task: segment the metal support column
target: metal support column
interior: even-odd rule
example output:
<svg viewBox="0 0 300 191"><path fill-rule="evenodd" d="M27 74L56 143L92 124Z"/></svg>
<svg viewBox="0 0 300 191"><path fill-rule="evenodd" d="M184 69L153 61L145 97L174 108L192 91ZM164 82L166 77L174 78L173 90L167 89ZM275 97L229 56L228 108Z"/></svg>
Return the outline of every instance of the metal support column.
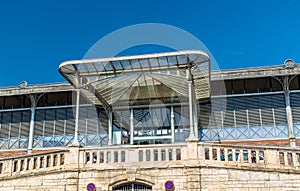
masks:
<svg viewBox="0 0 300 191"><path fill-rule="evenodd" d="M194 128L194 132L195 138L198 138L198 116L199 116L198 112L198 108L195 96L193 93L193 103L192 101L193 105L193 112Z"/></svg>
<svg viewBox="0 0 300 191"><path fill-rule="evenodd" d="M189 98L189 117L190 123L189 121L190 125L190 134L188 139L196 139L194 132L194 125L193 116L194 118L193 113L193 103L192 98L193 100L192 95L192 81L188 81Z"/></svg>
<svg viewBox="0 0 300 191"><path fill-rule="evenodd" d="M109 116L108 123L108 145L112 145L112 132L113 134L112 130L113 131L112 125L113 127L112 123L113 123L112 119L113 121L112 117L113 119L112 111L109 111L108 115L109 114L108 118Z"/></svg>
<svg viewBox="0 0 300 191"><path fill-rule="evenodd" d="M290 97L289 82L289 78L287 75L284 79L283 83L284 89L285 100L286 108L287 122L289 134L290 144L291 147L296 147L295 136L294 134L293 123L292 113L290 103Z"/></svg>
<svg viewBox="0 0 300 191"><path fill-rule="evenodd" d="M30 107L31 112L30 125L29 133L28 150L28 154L32 154L33 144L34 129L35 115L36 107L37 99L36 101L36 96L30 95L29 95L31 102L31 109Z"/></svg>
<svg viewBox="0 0 300 191"><path fill-rule="evenodd" d="M134 133L134 116L133 109L130 109L130 144L133 145Z"/></svg>
<svg viewBox="0 0 300 191"><path fill-rule="evenodd" d="M174 108L175 107L171 106L171 142L174 143L175 141L175 128L174 119L175 117L174 112Z"/></svg>
<svg viewBox="0 0 300 191"><path fill-rule="evenodd" d="M72 144L74 145L78 145L80 144L78 138L79 121L79 116L80 100L80 89L76 89L76 104L75 108L76 106L75 111L75 126L74 139Z"/></svg>

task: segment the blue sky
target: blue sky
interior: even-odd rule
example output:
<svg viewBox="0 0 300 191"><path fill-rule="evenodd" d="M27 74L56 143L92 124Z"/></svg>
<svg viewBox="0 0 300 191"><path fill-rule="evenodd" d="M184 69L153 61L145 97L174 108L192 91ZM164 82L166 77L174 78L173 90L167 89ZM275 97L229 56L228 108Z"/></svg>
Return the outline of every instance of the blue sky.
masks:
<svg viewBox="0 0 300 191"><path fill-rule="evenodd" d="M61 62L76 59L82 59L89 48L100 39L111 32L130 25L142 23L161 23L175 26L187 31L195 36L205 44L213 55L221 69L239 68L282 64L285 59L290 58L299 64L300 60L300 0L225 0L212 0L184 1L180 2L151 0L147 1L92 1L60 0L44 1L23 1L0 1L0 50L1 64L0 87L18 85L19 81L26 80L30 84L39 84L65 81L58 72L58 67ZM132 49L127 53L144 53L145 49Z"/></svg>

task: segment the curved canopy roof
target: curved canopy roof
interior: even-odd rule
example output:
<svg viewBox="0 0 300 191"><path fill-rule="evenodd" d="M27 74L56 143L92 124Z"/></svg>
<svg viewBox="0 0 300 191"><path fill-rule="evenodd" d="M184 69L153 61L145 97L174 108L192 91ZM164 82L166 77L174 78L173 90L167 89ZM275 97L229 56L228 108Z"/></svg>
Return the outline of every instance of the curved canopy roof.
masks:
<svg viewBox="0 0 300 191"><path fill-rule="evenodd" d="M109 109L113 104L125 102L130 102L130 105L139 104L148 104L153 99L160 99L166 102L176 102L180 96L188 97L188 81L192 80L194 84L195 94L197 99L206 98L210 96L210 67L209 56L204 52L197 50L182 51L162 53L128 56L80 60L68 61L61 63L59 67L60 73L76 88L80 88L85 96L94 104L100 104Z"/></svg>

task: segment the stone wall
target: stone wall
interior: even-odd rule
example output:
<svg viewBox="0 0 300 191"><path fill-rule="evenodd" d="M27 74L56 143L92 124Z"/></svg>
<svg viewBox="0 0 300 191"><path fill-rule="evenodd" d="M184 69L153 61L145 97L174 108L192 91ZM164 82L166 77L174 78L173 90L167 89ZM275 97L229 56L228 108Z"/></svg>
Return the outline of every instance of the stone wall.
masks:
<svg viewBox="0 0 300 191"><path fill-rule="evenodd" d="M112 186L129 181L145 183L153 185L152 189L156 191L165 191L164 184L166 180L173 180L175 185L175 190L182 191L188 190L191 191L201 190L205 191L222 190L226 190L230 191L235 190L239 191L248 190L299 190L300 186L300 174L296 173L270 172L245 170L246 169L233 169L205 167L180 167L178 168L137 170L130 172L124 169L109 171L90 170L79 172L68 172L64 171L59 173L55 172L56 173L33 174L27 177L20 177L1 181L0 186L0 190L21 191L29 190L32 191L61 191L68 190L70 191L77 190L77 182L79 178L78 190L82 191L86 190L87 183L93 182L97 187L97 191L104 191L111 190Z"/></svg>
<svg viewBox="0 0 300 191"><path fill-rule="evenodd" d="M273 191L296 190L300 190L300 174L298 173L281 172L271 171L267 172L262 170L255 171L246 169L210 168L201 168L201 186L203 191L222 190L234 191L233 190L239 191L260 190Z"/></svg>

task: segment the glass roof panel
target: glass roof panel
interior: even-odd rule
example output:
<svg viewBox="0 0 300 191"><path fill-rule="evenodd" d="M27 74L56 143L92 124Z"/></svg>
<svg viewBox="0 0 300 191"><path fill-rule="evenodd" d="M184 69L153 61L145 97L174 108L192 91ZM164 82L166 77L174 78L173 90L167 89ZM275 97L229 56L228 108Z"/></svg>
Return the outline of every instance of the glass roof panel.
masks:
<svg viewBox="0 0 300 191"><path fill-rule="evenodd" d="M158 62L156 58L150 58L149 61L151 65L151 67L158 67L159 66Z"/></svg>
<svg viewBox="0 0 300 191"><path fill-rule="evenodd" d="M168 59L169 65L172 66L176 66L177 65L177 61L176 56L169 56Z"/></svg>
<svg viewBox="0 0 300 191"><path fill-rule="evenodd" d="M197 58L199 55L193 54L189 54L188 56L190 64L191 62L195 62Z"/></svg>
<svg viewBox="0 0 300 191"><path fill-rule="evenodd" d="M115 69L118 70L123 70L122 66L120 62L121 61L112 61L112 63Z"/></svg>
<svg viewBox="0 0 300 191"><path fill-rule="evenodd" d="M156 80L163 84L172 89L178 93L184 96L188 96L188 89L187 80L184 78L177 76L168 75L162 74L151 74L152 77Z"/></svg>
<svg viewBox="0 0 300 191"><path fill-rule="evenodd" d="M178 64L186 64L187 62L187 56L185 55L179 55L177 56Z"/></svg>
<svg viewBox="0 0 300 191"><path fill-rule="evenodd" d="M131 65L129 61L127 60L120 60L120 61L122 65L125 70L127 69L131 69Z"/></svg>
<svg viewBox="0 0 300 191"><path fill-rule="evenodd" d="M96 68L98 72L102 72L106 70L105 69L103 65L103 62L97 62L99 63L94 63L95 67Z"/></svg>
<svg viewBox="0 0 300 191"><path fill-rule="evenodd" d="M113 70L112 66L110 62L104 62L103 64L107 72L108 71L112 71Z"/></svg>
<svg viewBox="0 0 300 191"><path fill-rule="evenodd" d="M87 65L86 63L86 68L88 71L89 72L96 72L96 69L93 63L88 63Z"/></svg>
<svg viewBox="0 0 300 191"><path fill-rule="evenodd" d="M140 59L141 66L144 68L149 68L149 66L148 59Z"/></svg>
<svg viewBox="0 0 300 191"><path fill-rule="evenodd" d="M198 63L202 63L208 60L206 59L208 58L206 58L201 55L199 55L193 60L192 61L197 64Z"/></svg>
<svg viewBox="0 0 300 191"><path fill-rule="evenodd" d="M74 69L73 65L67 65L63 67L62 66L61 71L64 73L74 73L75 71L75 67Z"/></svg>
<svg viewBox="0 0 300 191"><path fill-rule="evenodd" d="M165 56L163 57L159 57L158 59L160 66L168 66L168 62Z"/></svg>
<svg viewBox="0 0 300 191"><path fill-rule="evenodd" d="M76 67L77 65L77 69L80 73L81 72L85 73L88 72L85 65L77 64Z"/></svg>
<svg viewBox="0 0 300 191"><path fill-rule="evenodd" d="M138 59L135 59L130 61L133 69L140 69L141 67L141 66Z"/></svg>

